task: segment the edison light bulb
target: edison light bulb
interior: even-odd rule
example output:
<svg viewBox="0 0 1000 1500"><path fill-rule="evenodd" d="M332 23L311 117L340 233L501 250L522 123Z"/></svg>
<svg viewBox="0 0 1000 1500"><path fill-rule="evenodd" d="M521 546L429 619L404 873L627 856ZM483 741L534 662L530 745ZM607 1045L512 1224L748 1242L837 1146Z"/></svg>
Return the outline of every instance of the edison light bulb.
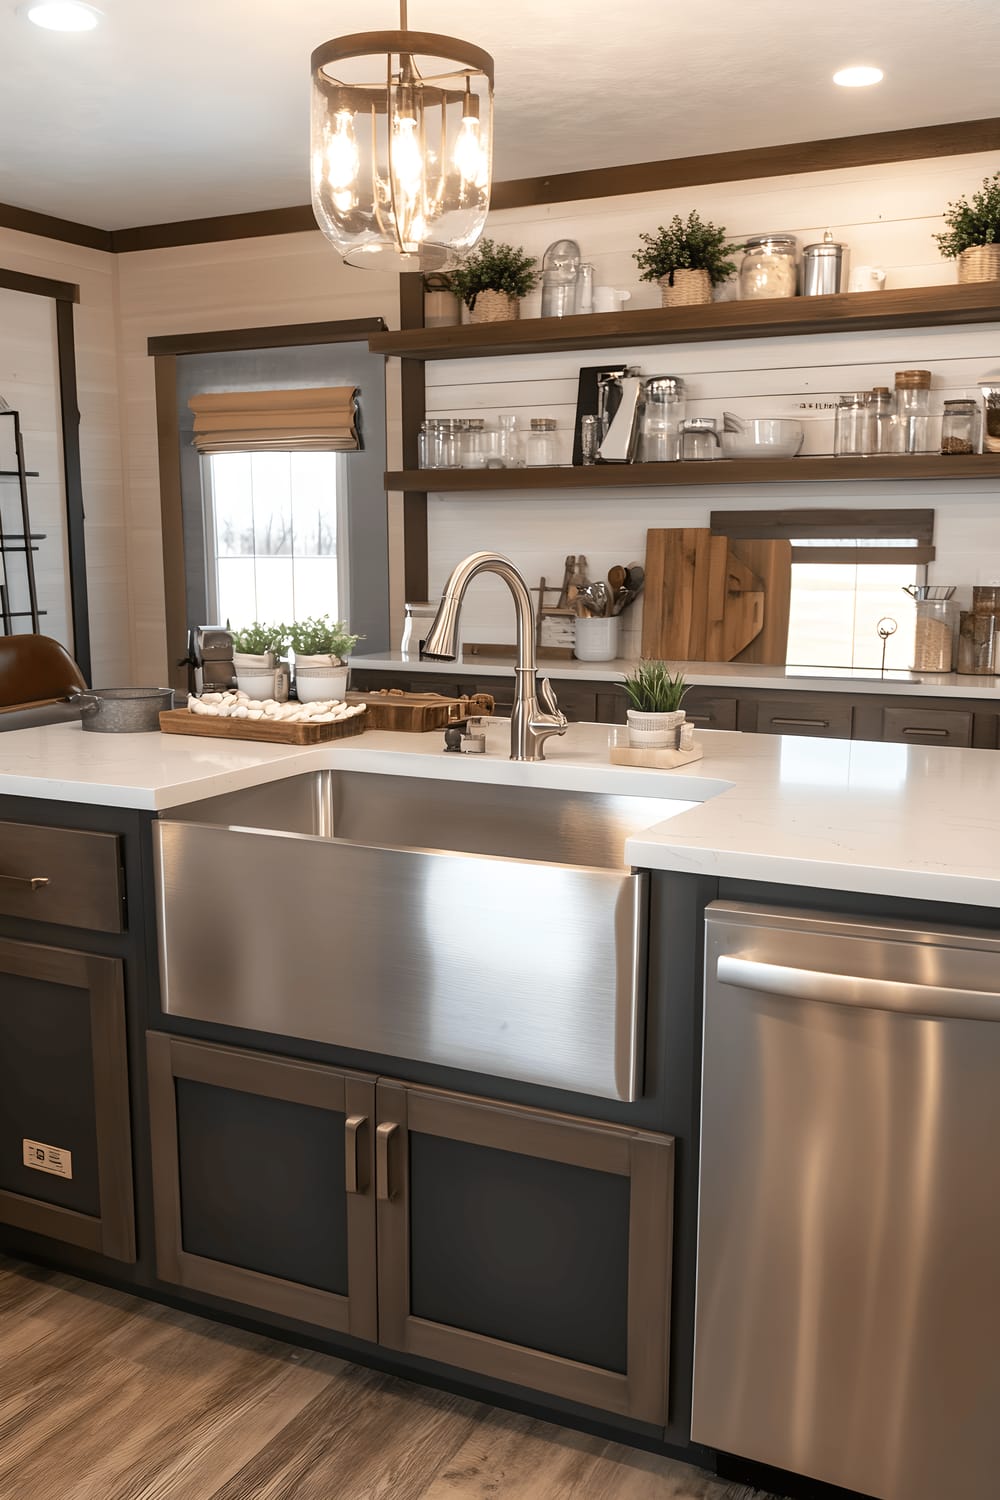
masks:
<svg viewBox="0 0 1000 1500"><path fill-rule="evenodd" d="M420 196L423 180L423 162L417 135L417 122L413 117L396 117L394 129L391 156L393 174L400 189L410 200Z"/></svg>
<svg viewBox="0 0 1000 1500"><path fill-rule="evenodd" d="M487 175L486 164L486 155L480 137L480 123L477 117L468 115L462 119L453 155L454 164L462 179L467 184L480 188L485 185Z"/></svg>
<svg viewBox="0 0 1000 1500"><path fill-rule="evenodd" d="M355 190L360 167L360 158L354 131L354 114L348 110L338 110L335 116L335 130L328 143L326 154L326 174L335 207L341 212L347 211L354 206L356 201Z"/></svg>

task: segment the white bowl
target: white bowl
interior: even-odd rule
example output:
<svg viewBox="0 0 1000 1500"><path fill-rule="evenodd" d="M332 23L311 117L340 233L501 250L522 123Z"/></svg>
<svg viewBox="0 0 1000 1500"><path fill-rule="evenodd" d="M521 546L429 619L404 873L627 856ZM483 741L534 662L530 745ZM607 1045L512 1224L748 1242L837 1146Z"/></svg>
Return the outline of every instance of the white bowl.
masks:
<svg viewBox="0 0 1000 1500"><path fill-rule="evenodd" d="M732 433L725 431L721 434L723 456L727 458L739 459L760 458L788 458L796 456L801 450L804 439L804 428L800 422L789 419L774 419L760 418L745 420L745 431Z"/></svg>

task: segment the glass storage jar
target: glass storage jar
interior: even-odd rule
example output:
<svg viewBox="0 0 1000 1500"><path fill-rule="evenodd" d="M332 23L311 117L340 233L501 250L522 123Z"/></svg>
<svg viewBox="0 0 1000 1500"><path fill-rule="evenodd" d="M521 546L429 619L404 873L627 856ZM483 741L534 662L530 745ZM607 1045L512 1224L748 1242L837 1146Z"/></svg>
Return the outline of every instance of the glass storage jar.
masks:
<svg viewBox="0 0 1000 1500"><path fill-rule="evenodd" d="M527 437L525 448L525 462L528 467L553 467L557 464L556 441L556 419L541 417L530 419L530 431Z"/></svg>
<svg viewBox="0 0 1000 1500"><path fill-rule="evenodd" d="M930 436L930 396L931 372L926 370L905 370L896 372L895 379L896 425L895 423L897 452L909 454L925 453L931 451Z"/></svg>
<svg viewBox="0 0 1000 1500"><path fill-rule="evenodd" d="M980 404L972 399L964 398L945 401L942 422L941 453L945 455L977 454L980 444Z"/></svg>
<svg viewBox="0 0 1000 1500"><path fill-rule="evenodd" d="M524 467L525 457L521 436L518 430L516 413L505 413L498 416L498 429L496 445L496 459L490 463L502 467Z"/></svg>
<svg viewBox="0 0 1000 1500"><path fill-rule="evenodd" d="M715 418L702 417L684 420L680 425L680 456L682 460L714 460L720 456L721 440L718 432Z"/></svg>
<svg viewBox="0 0 1000 1500"><path fill-rule="evenodd" d="M680 377L666 376L654 376L644 382L644 405L641 419L639 457L642 462L674 461L678 459L680 426L685 414L686 402L684 382Z"/></svg>
<svg viewBox="0 0 1000 1500"><path fill-rule="evenodd" d="M868 392L844 393L839 399L835 417L834 456L861 456L870 453L871 435L871 413Z"/></svg>
<svg viewBox="0 0 1000 1500"><path fill-rule="evenodd" d="M868 411L867 452L872 455L885 455L893 452L895 406L893 393L886 387L875 387L868 395L867 401Z"/></svg>
<svg viewBox="0 0 1000 1500"><path fill-rule="evenodd" d="M450 418L438 418L436 426L436 439L433 448L437 461L430 466L445 469L461 468L462 463L462 451L464 422L460 419Z"/></svg>
<svg viewBox="0 0 1000 1500"><path fill-rule="evenodd" d="M470 468L484 468L488 466L489 461L495 450L495 432L489 428L483 418L472 418L466 420L462 441L463 467Z"/></svg>
<svg viewBox="0 0 1000 1500"><path fill-rule="evenodd" d="M739 269L739 294L741 300L795 297L797 287L797 238L789 233L782 232L748 237L745 247L745 253Z"/></svg>
<svg viewBox="0 0 1000 1500"><path fill-rule="evenodd" d="M953 597L956 587L939 585L908 585L905 590L915 600L916 620L914 640L913 669L919 671L946 673L952 671L955 663L960 610L957 602Z"/></svg>

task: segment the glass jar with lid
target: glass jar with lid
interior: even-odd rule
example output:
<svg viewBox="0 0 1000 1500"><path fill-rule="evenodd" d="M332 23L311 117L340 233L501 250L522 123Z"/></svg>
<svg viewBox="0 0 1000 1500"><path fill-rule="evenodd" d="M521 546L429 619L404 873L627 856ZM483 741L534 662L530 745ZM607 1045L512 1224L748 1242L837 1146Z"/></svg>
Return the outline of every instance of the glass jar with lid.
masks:
<svg viewBox="0 0 1000 1500"><path fill-rule="evenodd" d="M513 413L502 413L497 417L498 427L495 459L490 461L490 466L511 467L524 467L525 457L521 436L517 426L517 415Z"/></svg>
<svg viewBox="0 0 1000 1500"><path fill-rule="evenodd" d="M453 469L462 467L462 452L464 423L462 419L450 418L440 418L436 420L435 439L431 451L436 457L436 462L432 462L430 466L445 469Z"/></svg>
<svg viewBox="0 0 1000 1500"><path fill-rule="evenodd" d="M495 432L489 428L483 418L471 418L466 420L462 441L462 466L466 468L486 468L495 448Z"/></svg>
<svg viewBox="0 0 1000 1500"><path fill-rule="evenodd" d="M795 297L797 288L797 238L786 231L752 236L746 242L744 256L739 269L739 292L741 300Z"/></svg>
<svg viewBox="0 0 1000 1500"><path fill-rule="evenodd" d="M527 437L525 448L525 464L531 467L553 467L557 464L556 441L556 419L547 417L537 417L530 420L530 431Z"/></svg>
<svg viewBox="0 0 1000 1500"><path fill-rule="evenodd" d="M867 397L868 414L867 452L872 455L884 455L892 453L895 428L894 421L895 405L893 393L886 387L874 387Z"/></svg>
<svg viewBox="0 0 1000 1500"><path fill-rule="evenodd" d="M701 417L684 420L680 424L680 459L685 460L714 460L720 456L721 442L715 418Z"/></svg>
<svg viewBox="0 0 1000 1500"><path fill-rule="evenodd" d="M925 453L931 451L930 436L930 401L931 371L915 369L898 371L895 376L896 428L896 452L908 454Z"/></svg>
<svg viewBox="0 0 1000 1500"><path fill-rule="evenodd" d="M942 423L941 454L946 455L976 454L980 447L980 407L977 401L968 398L945 400Z"/></svg>
<svg viewBox="0 0 1000 1500"><path fill-rule="evenodd" d="M671 376L655 376L644 380L644 406L641 420L639 457L642 462L674 461L678 459L680 425L685 415L686 396L683 378Z"/></svg>
<svg viewBox="0 0 1000 1500"><path fill-rule="evenodd" d="M834 447L835 456L853 457L867 455L871 450L871 410L869 405L870 393L866 392L844 393L840 396L835 416L835 428Z"/></svg>
<svg viewBox="0 0 1000 1500"><path fill-rule="evenodd" d="M933 585L906 585L905 590L915 600L916 620L914 640L913 669L919 671L947 673L953 670L956 654L960 612L958 603L954 598L955 586Z"/></svg>

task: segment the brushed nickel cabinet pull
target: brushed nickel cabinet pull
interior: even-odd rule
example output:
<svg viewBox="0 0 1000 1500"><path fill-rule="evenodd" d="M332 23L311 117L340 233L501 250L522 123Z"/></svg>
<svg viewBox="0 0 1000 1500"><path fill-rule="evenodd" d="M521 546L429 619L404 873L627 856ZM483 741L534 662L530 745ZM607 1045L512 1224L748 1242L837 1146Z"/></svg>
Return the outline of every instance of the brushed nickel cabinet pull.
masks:
<svg viewBox="0 0 1000 1500"><path fill-rule="evenodd" d="M946 738L951 734L949 730L937 727L917 727L903 727L901 733L908 735L919 735Z"/></svg>
<svg viewBox="0 0 1000 1500"><path fill-rule="evenodd" d="M46 887L49 883L49 877L34 876L36 877L0 875L0 885L7 886L26 887L33 891Z"/></svg>
<svg viewBox="0 0 1000 1500"><path fill-rule="evenodd" d="M829 727L829 720L820 719L781 717L774 717L769 721L774 725L824 728Z"/></svg>
<svg viewBox="0 0 1000 1500"><path fill-rule="evenodd" d="M368 1187L367 1155L362 1160L359 1156L360 1139L368 1123L368 1116L359 1114L348 1116L345 1122L345 1168L346 1192L353 1194L364 1193Z"/></svg>
<svg viewBox="0 0 1000 1500"><path fill-rule="evenodd" d="M710 714L697 714L688 712L686 716L689 721L696 722L711 722L715 715Z"/></svg>
<svg viewBox="0 0 1000 1500"><path fill-rule="evenodd" d="M396 1122L383 1122L376 1128L376 1178L378 1199L388 1201L393 1197L393 1190L390 1178L390 1143L399 1128Z"/></svg>

